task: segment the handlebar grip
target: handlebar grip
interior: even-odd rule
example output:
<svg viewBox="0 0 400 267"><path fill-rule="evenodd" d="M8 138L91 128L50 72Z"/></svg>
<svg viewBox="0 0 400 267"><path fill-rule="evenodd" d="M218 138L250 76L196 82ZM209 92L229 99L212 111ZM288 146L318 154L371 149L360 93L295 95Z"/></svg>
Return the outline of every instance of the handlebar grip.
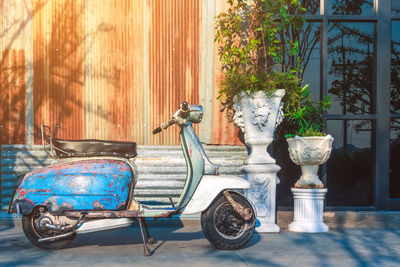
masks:
<svg viewBox="0 0 400 267"><path fill-rule="evenodd" d="M154 129L152 133L155 134L157 134L162 131L162 128L160 127L156 127L158 128Z"/></svg>

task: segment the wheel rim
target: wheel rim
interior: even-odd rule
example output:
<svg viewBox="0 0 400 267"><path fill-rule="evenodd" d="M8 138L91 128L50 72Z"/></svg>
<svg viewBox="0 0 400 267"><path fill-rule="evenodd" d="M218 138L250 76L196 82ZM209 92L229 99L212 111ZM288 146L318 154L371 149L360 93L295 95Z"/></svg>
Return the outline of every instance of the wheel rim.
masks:
<svg viewBox="0 0 400 267"><path fill-rule="evenodd" d="M53 230L44 229L44 228L40 226L46 223L53 224L53 222L50 217L46 216L46 212L41 211L37 210L32 216L30 220L32 229L35 235L39 238L51 237L55 234Z"/></svg>
<svg viewBox="0 0 400 267"><path fill-rule="evenodd" d="M217 232L223 237L227 239L231 239L232 240L240 238L245 233L248 228L249 230L248 224L235 212L230 204L226 202L224 202L215 209L214 216L214 226Z"/></svg>

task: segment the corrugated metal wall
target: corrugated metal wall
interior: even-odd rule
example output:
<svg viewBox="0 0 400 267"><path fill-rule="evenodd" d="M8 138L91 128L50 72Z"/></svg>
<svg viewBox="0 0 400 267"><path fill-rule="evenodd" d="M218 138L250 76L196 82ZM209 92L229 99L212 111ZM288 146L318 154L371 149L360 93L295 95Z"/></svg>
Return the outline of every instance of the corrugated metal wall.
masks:
<svg viewBox="0 0 400 267"><path fill-rule="evenodd" d="M85 111L83 103L85 94L85 8L83 0L74 1L62 0L55 1L35 0L32 8L37 12L33 17L33 45L34 79L33 89L34 111L35 139L38 143L40 138L39 131L41 122L54 128L58 126L57 137L78 139L85 137Z"/></svg>
<svg viewBox="0 0 400 267"><path fill-rule="evenodd" d="M187 100L191 103L199 103L201 68L212 68L212 66L201 66L201 48L203 0L174 0L168 1L156 0L24 0L20 1L0 0L1 23L0 48L1 79L0 88L1 144L27 143L32 133L36 144L40 143L40 123L48 124L56 132L57 137L70 139L91 138L135 141L139 144L178 145L178 130L172 129L156 136L151 135L151 130L170 118L180 102ZM237 144L237 131L219 111L219 103L215 100L212 112L213 116L211 144ZM215 97L218 90L218 80L221 76L220 66L214 65L215 86L211 94ZM218 5L217 12L223 8L225 4L209 2Z"/></svg>
<svg viewBox="0 0 400 267"><path fill-rule="evenodd" d="M201 11L201 1L196 0L178 1L151 1L147 9L151 14L151 19L149 38L149 91L150 107L148 120L149 126L154 128L161 122L169 121L172 115L176 110L180 102L186 100L190 103L199 103L200 41ZM168 134L160 134L155 136L148 133L149 142L153 144L178 144L178 130L170 130Z"/></svg>
<svg viewBox="0 0 400 267"><path fill-rule="evenodd" d="M228 119L225 112L220 111L223 107L220 101L215 101L218 95L218 91L220 86L223 79L222 65L219 59L218 50L218 44L214 44L214 81L213 100L214 98L212 116L213 116L212 133L212 143L215 144L240 145L242 145L238 138L239 127L237 127L231 122ZM228 7L226 1L216 1L216 14L225 11Z"/></svg>
<svg viewBox="0 0 400 267"><path fill-rule="evenodd" d="M25 143L25 109L26 81L25 77L26 69L26 58L25 51L21 44L24 40L23 34L18 34L18 29L14 26L19 22L13 18L26 15L26 11L15 7L15 3L10 3L6 4L4 0L0 0L0 88L0 144L21 144ZM15 16L9 16L5 20L5 15L9 12L13 12Z"/></svg>
<svg viewBox="0 0 400 267"><path fill-rule="evenodd" d="M87 38L86 45L86 95L85 100L87 128L87 136L91 138L104 139L133 140L141 144L144 144L143 133L143 114L148 105L144 101L143 94L144 90L143 85L143 23L143 0L100 0L86 2L86 34Z"/></svg>
<svg viewBox="0 0 400 267"><path fill-rule="evenodd" d="M0 140L0 144L25 144L25 90L26 92L25 83L25 57L24 50L6 49L2 51L2 57L0 61Z"/></svg>

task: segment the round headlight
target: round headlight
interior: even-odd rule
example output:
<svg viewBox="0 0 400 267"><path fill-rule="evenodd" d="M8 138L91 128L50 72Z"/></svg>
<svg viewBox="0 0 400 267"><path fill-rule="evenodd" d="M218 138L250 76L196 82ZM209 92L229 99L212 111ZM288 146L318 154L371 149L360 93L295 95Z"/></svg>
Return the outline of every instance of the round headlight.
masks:
<svg viewBox="0 0 400 267"><path fill-rule="evenodd" d="M203 115L203 107L200 105L190 105L190 113L189 118L191 122L196 123L200 123L202 119Z"/></svg>

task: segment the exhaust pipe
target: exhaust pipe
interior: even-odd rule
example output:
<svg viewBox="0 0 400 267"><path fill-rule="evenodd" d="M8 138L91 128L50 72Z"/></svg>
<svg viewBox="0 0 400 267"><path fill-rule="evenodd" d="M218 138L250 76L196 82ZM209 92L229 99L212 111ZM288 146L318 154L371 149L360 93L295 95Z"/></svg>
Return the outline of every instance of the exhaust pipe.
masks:
<svg viewBox="0 0 400 267"><path fill-rule="evenodd" d="M73 234L75 232L69 232L67 233L51 237L44 238L38 239L38 242L53 241L55 241L62 238L67 237Z"/></svg>

